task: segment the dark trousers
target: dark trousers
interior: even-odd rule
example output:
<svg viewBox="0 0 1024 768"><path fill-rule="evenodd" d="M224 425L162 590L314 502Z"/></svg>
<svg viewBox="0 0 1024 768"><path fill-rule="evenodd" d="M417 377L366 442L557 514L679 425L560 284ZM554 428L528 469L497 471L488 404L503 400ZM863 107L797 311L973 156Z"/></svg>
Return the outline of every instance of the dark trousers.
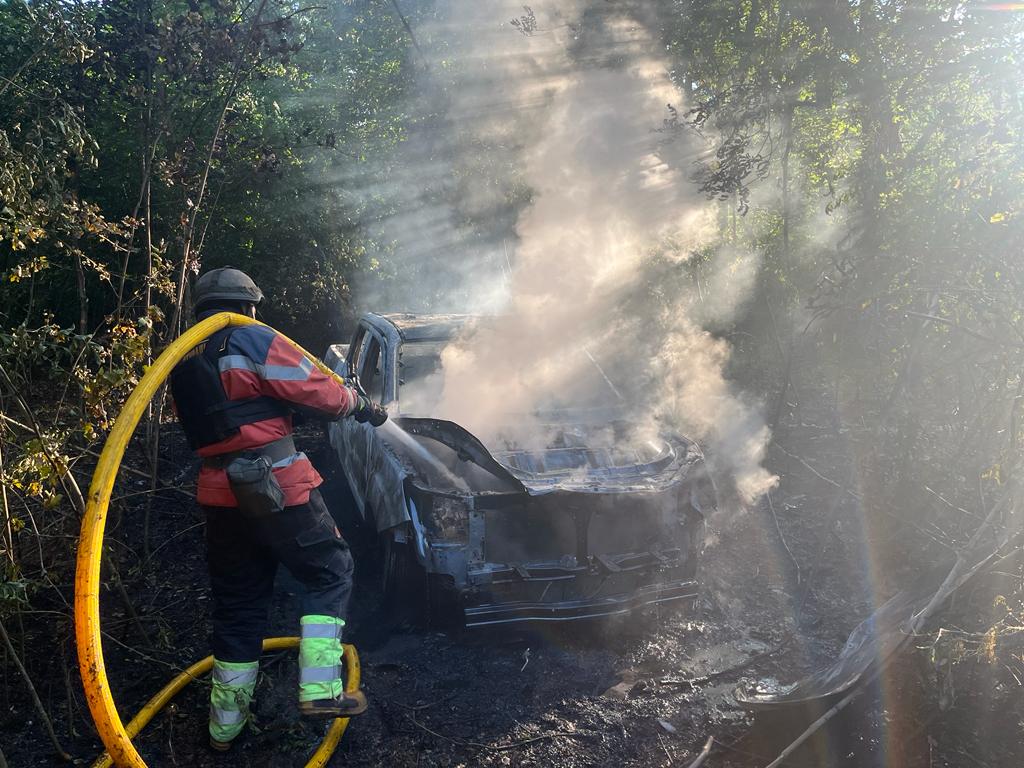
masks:
<svg viewBox="0 0 1024 768"><path fill-rule="evenodd" d="M236 508L204 507L207 518L208 563L213 597L213 619L212 652L218 660L233 662L256 661L259 657L267 628L269 607L278 563L283 564L305 588L302 615L325 615L345 618L352 587L353 561L347 544L338 531L318 491L313 489L308 503L288 507L273 515L254 517Z"/></svg>

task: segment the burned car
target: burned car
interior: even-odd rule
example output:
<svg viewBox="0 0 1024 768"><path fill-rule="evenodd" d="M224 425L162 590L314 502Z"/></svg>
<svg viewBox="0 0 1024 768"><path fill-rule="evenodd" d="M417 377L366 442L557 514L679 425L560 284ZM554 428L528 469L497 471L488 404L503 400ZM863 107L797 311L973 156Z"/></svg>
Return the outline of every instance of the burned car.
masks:
<svg viewBox="0 0 1024 768"><path fill-rule="evenodd" d="M542 449L529 449L496 439L487 445L458 424L429 415L439 396L436 385L443 351L471 317L370 313L361 318L350 345L332 345L324 359L342 376L357 376L369 396L387 406L391 419L379 429L347 419L329 424L329 440L363 519L380 537L386 600L401 591L419 607L454 618L468 627L610 616L657 604L692 604L697 593L696 570L704 538L704 518L716 500L699 445L680 435L670 434L643 441L590 440L599 431L606 436L627 428L611 408L545 414L550 438Z"/></svg>

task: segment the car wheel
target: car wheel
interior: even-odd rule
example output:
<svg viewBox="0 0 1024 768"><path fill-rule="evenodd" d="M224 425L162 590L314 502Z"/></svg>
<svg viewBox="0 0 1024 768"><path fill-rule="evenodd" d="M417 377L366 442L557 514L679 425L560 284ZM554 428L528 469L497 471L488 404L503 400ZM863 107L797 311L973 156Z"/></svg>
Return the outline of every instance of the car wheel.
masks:
<svg viewBox="0 0 1024 768"><path fill-rule="evenodd" d="M426 570L417 560L410 543L396 540L396 529L391 529L382 533L382 581L381 586L384 608L390 619L398 623L410 622L419 625L427 625L430 620L430 586Z"/></svg>
<svg viewBox="0 0 1024 768"><path fill-rule="evenodd" d="M375 536L372 532L372 523L368 524L359 511L353 492L337 457L329 447L319 448L308 455L323 480L320 490L332 516L348 542L358 551L373 547L375 543Z"/></svg>

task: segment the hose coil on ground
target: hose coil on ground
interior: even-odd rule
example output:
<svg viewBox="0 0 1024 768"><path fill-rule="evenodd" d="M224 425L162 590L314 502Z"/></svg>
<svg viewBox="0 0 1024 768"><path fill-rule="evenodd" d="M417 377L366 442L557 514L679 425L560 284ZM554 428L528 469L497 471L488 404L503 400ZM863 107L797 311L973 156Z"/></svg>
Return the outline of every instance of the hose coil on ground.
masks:
<svg viewBox="0 0 1024 768"><path fill-rule="evenodd" d="M147 370L120 413L104 445L90 487L80 535L76 570L74 603L76 638L80 672L91 715L108 753L94 765L124 768L146 768L147 764L132 744L132 739L173 696L189 682L210 669L212 656L197 662L180 674L146 704L126 728L121 721L111 693L103 658L99 609L99 593L103 540L108 507L117 473L128 443L149 403L178 362L215 332L230 325L260 324L255 319L224 311L199 322L167 347ZM319 748L307 764L307 768L319 768L325 765L337 746L348 724L348 718L339 718L334 721ZM346 690L358 690L360 679L359 660L354 648L346 644L344 657L347 673ZM298 646L298 637L284 637L265 640L264 651ZM342 381L336 374L294 342L282 336L287 341L309 357L321 371Z"/></svg>

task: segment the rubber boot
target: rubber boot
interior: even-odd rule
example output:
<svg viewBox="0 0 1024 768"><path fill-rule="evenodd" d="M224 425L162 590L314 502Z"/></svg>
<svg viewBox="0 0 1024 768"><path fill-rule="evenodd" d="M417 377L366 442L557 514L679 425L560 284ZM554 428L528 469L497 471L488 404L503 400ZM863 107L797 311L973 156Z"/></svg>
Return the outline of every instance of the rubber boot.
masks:
<svg viewBox="0 0 1024 768"><path fill-rule="evenodd" d="M213 667L209 726L210 746L213 750L222 752L230 749L232 743L242 730L247 720L257 680L259 662L226 662L215 659Z"/></svg>
<svg viewBox="0 0 1024 768"><path fill-rule="evenodd" d="M322 717L352 716L366 712L368 702L361 690L347 695L344 690L341 635L345 622L339 618L321 615L308 615L301 618L301 633L299 653L299 711L303 716Z"/></svg>

